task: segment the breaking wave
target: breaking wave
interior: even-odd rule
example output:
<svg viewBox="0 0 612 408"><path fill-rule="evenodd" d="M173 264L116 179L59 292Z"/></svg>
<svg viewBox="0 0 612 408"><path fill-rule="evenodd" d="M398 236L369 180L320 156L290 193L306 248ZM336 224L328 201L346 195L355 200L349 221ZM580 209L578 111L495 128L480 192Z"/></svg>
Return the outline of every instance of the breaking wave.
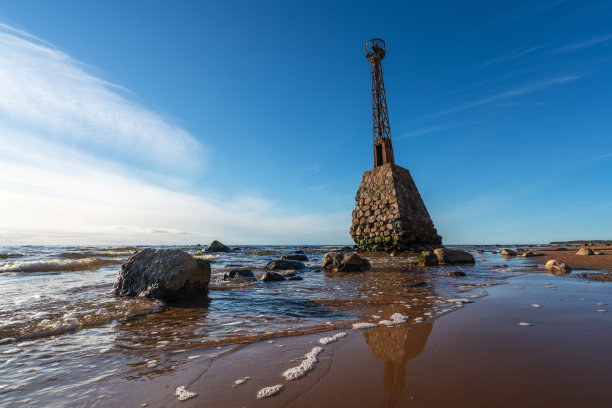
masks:
<svg viewBox="0 0 612 408"><path fill-rule="evenodd" d="M0 272L34 272L57 271L68 271L91 270L95 270L103 266L124 263L120 260L112 259L102 259L94 257L94 258L75 259L63 260L44 260L22 261L10 261L0 264Z"/></svg>

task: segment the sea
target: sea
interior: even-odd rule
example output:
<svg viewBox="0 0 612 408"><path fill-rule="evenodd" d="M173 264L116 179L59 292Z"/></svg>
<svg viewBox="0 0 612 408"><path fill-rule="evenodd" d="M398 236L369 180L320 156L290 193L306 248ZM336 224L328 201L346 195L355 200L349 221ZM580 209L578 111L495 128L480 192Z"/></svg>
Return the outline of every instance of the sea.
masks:
<svg viewBox="0 0 612 408"><path fill-rule="evenodd" d="M360 323L381 324L418 324L458 309L487 295L487 288L503 282L506 278L533 270L533 265L518 257L500 261L487 246L463 248L475 254L478 261L475 265L454 265L432 268L412 266L410 260L404 257L371 258L373 271L365 273L335 273L322 270L324 253L343 248L339 246L237 246L230 253L207 253L202 245L157 247L183 250L195 257L211 261L212 276L207 295L189 302L172 303L142 298L117 298L111 292L122 264L134 253L149 246L0 246L0 406L93 406L98 385L117 378L139 381L174 370L197 356L231 352L236 346L277 337L328 331ZM305 270L296 273L304 279L275 282L233 283L222 280L225 272L234 268L250 268L259 278L269 261L300 251L308 257ZM464 271L467 276L458 278L447 273Z"/></svg>

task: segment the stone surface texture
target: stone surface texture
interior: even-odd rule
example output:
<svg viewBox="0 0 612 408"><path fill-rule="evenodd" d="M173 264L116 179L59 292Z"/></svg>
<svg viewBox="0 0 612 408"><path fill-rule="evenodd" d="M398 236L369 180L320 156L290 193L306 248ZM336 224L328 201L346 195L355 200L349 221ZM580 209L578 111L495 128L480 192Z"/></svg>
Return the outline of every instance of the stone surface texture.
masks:
<svg viewBox="0 0 612 408"><path fill-rule="evenodd" d="M557 274L567 274L571 273L571 269L568 265L564 263L554 259L549 259L545 265L545 268L550 272L548 273Z"/></svg>
<svg viewBox="0 0 612 408"><path fill-rule="evenodd" d="M350 231L351 236L358 246L360 251L372 250L377 251L397 249L402 250L415 251L430 250L442 246L442 238L437 232L409 171L392 163L387 163L365 172L355 198L356 207L353 213Z"/></svg>
<svg viewBox="0 0 612 408"><path fill-rule="evenodd" d="M211 270L209 261L195 258L181 250L147 248L134 254L124 263L114 284L113 291L116 296L134 297L138 296L170 300L201 296L205 295L211 276Z"/></svg>
<svg viewBox="0 0 612 408"><path fill-rule="evenodd" d="M304 269L305 265L300 261L285 259L275 260L271 261L266 264L266 269L275 270L295 270Z"/></svg>
<svg viewBox="0 0 612 408"><path fill-rule="evenodd" d="M583 247L581 248L580 248L576 254L577 255L583 255L587 256L590 255L594 255L594 251L593 251L589 248Z"/></svg>
<svg viewBox="0 0 612 408"><path fill-rule="evenodd" d="M255 281L257 280L253 272L249 269L233 269L225 273L223 279L227 281L228 280L243 281Z"/></svg>

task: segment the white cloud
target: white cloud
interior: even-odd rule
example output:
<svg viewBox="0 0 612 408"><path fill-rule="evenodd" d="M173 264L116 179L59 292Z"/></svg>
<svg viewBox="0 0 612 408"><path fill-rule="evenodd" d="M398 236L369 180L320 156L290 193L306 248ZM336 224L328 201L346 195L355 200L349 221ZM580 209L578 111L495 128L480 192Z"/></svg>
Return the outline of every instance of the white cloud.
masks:
<svg viewBox="0 0 612 408"><path fill-rule="evenodd" d="M131 243L158 244L206 243L215 238L231 243L343 243L348 241L348 215L291 214L286 212L273 201L255 194L224 198L204 191L198 196L179 191L178 186L190 185L190 177L203 175L206 149L191 134L124 96L122 89L88 73L83 64L49 44L31 35L0 23L0 166L0 244L40 243L109 244Z"/></svg>

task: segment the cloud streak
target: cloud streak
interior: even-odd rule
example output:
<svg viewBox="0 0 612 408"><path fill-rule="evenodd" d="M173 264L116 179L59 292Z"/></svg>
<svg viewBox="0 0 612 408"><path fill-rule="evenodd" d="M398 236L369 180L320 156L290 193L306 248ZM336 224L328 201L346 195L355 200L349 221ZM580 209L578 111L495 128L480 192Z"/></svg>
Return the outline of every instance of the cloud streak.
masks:
<svg viewBox="0 0 612 408"><path fill-rule="evenodd" d="M573 52L585 48L601 44L608 42L612 40L612 33L605 35L594 37L584 41L578 42L561 47L554 50L554 53L562 53Z"/></svg>
<svg viewBox="0 0 612 408"><path fill-rule="evenodd" d="M505 101L509 99L522 96L553 87L569 83L582 78L582 75L565 75L547 78L527 84L523 86L488 96L484 98L450 108L425 116L420 120L425 120L432 119L453 114L474 108L498 102Z"/></svg>

